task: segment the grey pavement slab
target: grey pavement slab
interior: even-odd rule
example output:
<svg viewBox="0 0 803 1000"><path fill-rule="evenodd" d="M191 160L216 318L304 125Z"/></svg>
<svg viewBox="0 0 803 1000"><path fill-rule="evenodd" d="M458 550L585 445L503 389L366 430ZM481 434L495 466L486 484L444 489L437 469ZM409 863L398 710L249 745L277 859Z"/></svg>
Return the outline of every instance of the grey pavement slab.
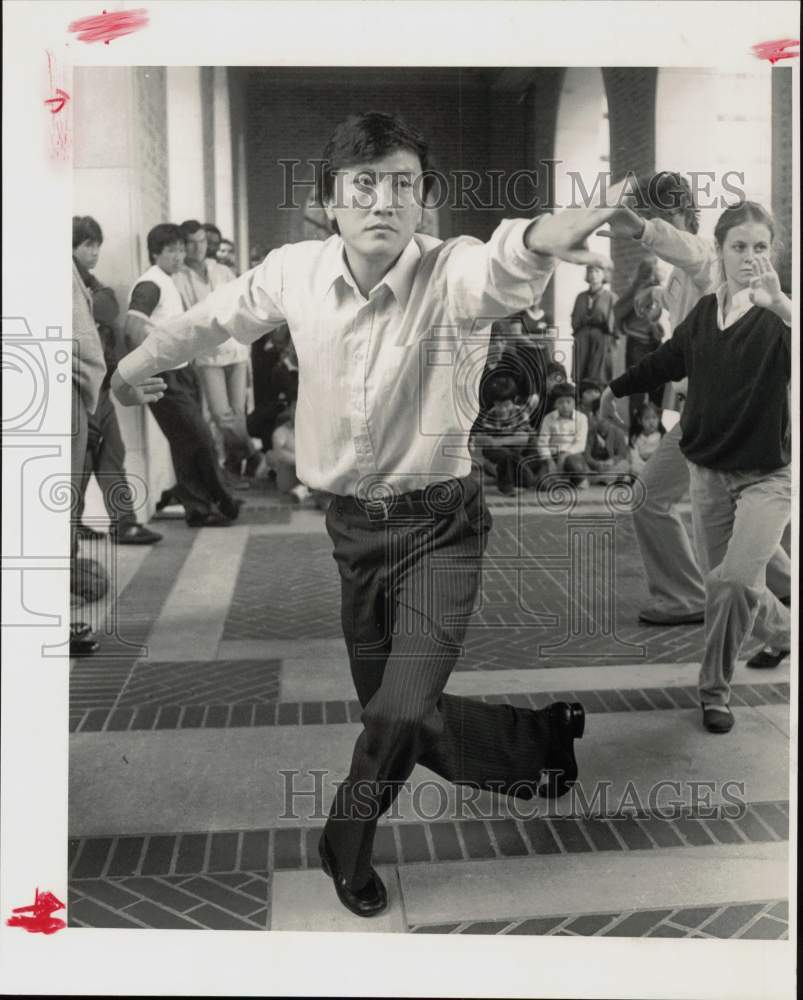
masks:
<svg viewBox="0 0 803 1000"><path fill-rule="evenodd" d="M71 735L69 826L70 836L256 829L277 825L319 825L323 817L314 810L327 810L335 783L344 779L360 727L356 724L264 727L249 729L82 733ZM722 737L703 731L698 710L600 714L588 718L585 738L576 745L585 802L593 803L596 792L605 793L607 811L615 811L621 803L649 808L651 791L661 782L680 782L680 792L665 788L656 801L663 807L676 797L690 804L693 781L713 783L709 801L721 802L724 782L743 783L729 795L749 801L783 800L789 797L788 741L772 720L785 716L787 705L735 709L736 727ZM455 812L459 790L423 767L415 767L409 791L402 792L390 819L441 819ZM474 801L485 816L507 815L508 801L485 792ZM288 781L301 793L315 788L314 770L325 771L318 797L301 794L295 798L295 815L286 815ZM567 814L584 803L568 795L551 806L554 814ZM544 805L515 800L522 819ZM297 772L293 779L280 775L281 770Z"/></svg>
<svg viewBox="0 0 803 1000"><path fill-rule="evenodd" d="M785 897L788 891L788 851L786 843L773 844L716 846L621 854L587 854L478 862L472 861L400 866L399 871L406 916L410 925L467 920L477 916L485 920L588 913L590 900L610 911L758 901Z"/></svg>
<svg viewBox="0 0 803 1000"><path fill-rule="evenodd" d="M229 639L222 639L217 649L216 658L229 660L238 659L256 659L261 657L267 659L314 659L326 660L347 658L345 643L342 637L322 638Z"/></svg>
<svg viewBox="0 0 803 1000"><path fill-rule="evenodd" d="M518 692L535 693L568 691L697 686L700 663L687 663L668 663L604 664L593 668L565 666L540 670L536 668L483 671L455 671L445 687L448 692L467 696ZM282 668L282 700L293 701L342 699L349 700L355 697L345 646L341 642L342 652L336 657L296 656L286 659ZM740 661L735 672L733 683L788 682L789 676L788 660L769 675L759 678ZM221 644L221 649L229 649L231 644L227 641Z"/></svg>
<svg viewBox="0 0 803 1000"><path fill-rule="evenodd" d="M384 882L388 893L388 910L374 917L362 918L352 914L340 903L335 893L331 879L319 869L276 873L273 878L271 930L289 931L354 932L403 932L407 930L401 903L401 896L395 867L378 866L377 870Z"/></svg>
<svg viewBox="0 0 803 1000"><path fill-rule="evenodd" d="M234 526L224 531L203 531L199 533L148 638L149 658L156 661L214 660L221 639L238 576L241 561L248 539L248 528Z"/></svg>

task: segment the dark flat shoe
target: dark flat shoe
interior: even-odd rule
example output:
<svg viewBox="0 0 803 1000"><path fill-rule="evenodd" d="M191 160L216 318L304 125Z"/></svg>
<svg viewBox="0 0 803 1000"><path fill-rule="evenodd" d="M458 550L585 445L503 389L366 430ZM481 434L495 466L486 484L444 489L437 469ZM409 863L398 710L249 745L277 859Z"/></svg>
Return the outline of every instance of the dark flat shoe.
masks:
<svg viewBox="0 0 803 1000"><path fill-rule="evenodd" d="M154 544L162 540L162 535L144 527L138 524L133 524L117 530L110 532L110 539L114 544L127 545L149 545Z"/></svg>
<svg viewBox="0 0 803 1000"><path fill-rule="evenodd" d="M720 734L729 732L734 726L735 720L729 708L725 705L723 710L703 706L703 724L706 730L712 733Z"/></svg>
<svg viewBox="0 0 803 1000"><path fill-rule="evenodd" d="M335 860L324 835L319 843L319 852L323 871L333 880L336 893L341 903L354 914L363 917L376 916L387 908L387 893L384 884L376 871L372 867L368 882L358 890L353 890L347 885L345 877L337 869Z"/></svg>
<svg viewBox="0 0 803 1000"><path fill-rule="evenodd" d="M192 528L215 527L224 527L228 526L232 523L231 519L218 512L211 512L204 515L192 515L186 519L187 525Z"/></svg>
<svg viewBox="0 0 803 1000"><path fill-rule="evenodd" d="M774 653L762 649L746 661L746 666L755 669L771 669L777 667L790 653L790 649L784 649Z"/></svg>
<svg viewBox="0 0 803 1000"><path fill-rule="evenodd" d="M581 703L556 702L546 708L549 720L550 736L550 749L538 792L541 797L556 798L564 795L576 781L578 776L578 769L573 746L574 740L582 737L585 726L585 712Z"/></svg>

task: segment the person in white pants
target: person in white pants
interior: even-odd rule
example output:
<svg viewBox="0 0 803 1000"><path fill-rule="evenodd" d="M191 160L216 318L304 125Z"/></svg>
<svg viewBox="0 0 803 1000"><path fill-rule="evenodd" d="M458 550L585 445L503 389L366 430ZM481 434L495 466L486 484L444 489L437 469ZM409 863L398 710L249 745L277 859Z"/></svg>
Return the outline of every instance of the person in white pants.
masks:
<svg viewBox="0 0 803 1000"><path fill-rule="evenodd" d="M695 551L677 506L691 488L688 465L680 450L681 428L679 423L666 434L641 475L645 491L645 502L633 513L634 527L646 574L650 600L639 612L639 621L649 624L662 625L696 624L704 621L705 587ZM704 295L715 292L720 283L718 256L715 240L698 234L699 217L690 186L681 174L665 171L639 181L635 210L624 205L610 221L611 236L639 240L646 250L673 266L665 285L645 289L640 295L667 310L673 331ZM791 589L789 556L779 544L767 567L767 585L778 598L788 601ZM678 386L669 383L665 396L664 406L673 409Z"/></svg>

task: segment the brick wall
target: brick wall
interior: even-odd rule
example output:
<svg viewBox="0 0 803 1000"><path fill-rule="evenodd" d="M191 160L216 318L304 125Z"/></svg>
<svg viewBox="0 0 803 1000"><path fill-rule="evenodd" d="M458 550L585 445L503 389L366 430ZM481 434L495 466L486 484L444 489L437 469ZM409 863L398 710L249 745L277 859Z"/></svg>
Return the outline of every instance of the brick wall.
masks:
<svg viewBox="0 0 803 1000"><path fill-rule="evenodd" d="M450 69L380 69L306 70L273 68L233 71L245 75L247 132L249 222L251 244L260 243L268 250L298 236L297 210L279 209L283 196L283 174L280 159L301 159L296 175L309 180L313 172L302 164L319 157L333 125L349 114L368 109L398 111L427 136L436 167L444 171L493 169L500 162L509 162L512 154L521 161L524 148L524 108L506 95L491 96L489 85L491 71ZM501 210L468 207L461 209L446 206L439 212L440 234L443 238L465 233L486 239L503 215ZM484 183L476 195L481 201L488 201L489 185ZM297 201L302 200L308 190L299 188Z"/></svg>
<svg viewBox="0 0 803 1000"><path fill-rule="evenodd" d="M785 245L777 265L783 288L791 293L792 275L792 201L794 188L792 151L793 133L792 67L774 67L772 71L772 210L780 226L781 239Z"/></svg>
<svg viewBox="0 0 803 1000"><path fill-rule="evenodd" d="M610 165L612 182L620 181L630 170L638 175L649 174L655 170L655 108L657 73L656 68L602 68L607 95L610 130ZM637 242L628 243L620 240L612 244L614 271L612 288L619 295L629 287L640 259L645 255Z"/></svg>

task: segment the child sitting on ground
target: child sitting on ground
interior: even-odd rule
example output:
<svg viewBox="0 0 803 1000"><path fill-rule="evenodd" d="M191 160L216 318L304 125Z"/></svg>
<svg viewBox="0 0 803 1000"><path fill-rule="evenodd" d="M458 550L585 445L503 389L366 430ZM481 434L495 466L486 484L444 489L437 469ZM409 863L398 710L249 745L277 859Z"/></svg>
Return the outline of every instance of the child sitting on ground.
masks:
<svg viewBox="0 0 803 1000"><path fill-rule="evenodd" d="M294 424L296 401L279 416L271 440L272 447L267 457L275 471L277 486L280 492L289 495L294 501L299 503L311 497L311 491L297 479L296 465Z"/></svg>
<svg viewBox="0 0 803 1000"><path fill-rule="evenodd" d="M575 410L575 388L570 382L555 385L553 392L555 400L554 409L544 417L536 440L537 452L540 464L535 475L536 484L540 486L546 477L558 475L576 483L578 489L588 488L587 474L589 470L584 457L588 434L588 419L584 413Z"/></svg>
<svg viewBox="0 0 803 1000"><path fill-rule="evenodd" d="M489 379L487 389L490 406L480 413L474 426L473 435L475 445L481 448L483 459L493 464L499 491L505 495L514 495L516 485L529 486L529 478L521 463L530 437L530 412L528 406L516 403L516 382L510 374L500 373Z"/></svg>
<svg viewBox="0 0 803 1000"><path fill-rule="evenodd" d="M645 403L637 413L641 430L632 436L630 448L630 468L632 473L637 474L644 470L646 463L659 446L664 431L661 425L659 410L651 403Z"/></svg>
<svg viewBox="0 0 803 1000"><path fill-rule="evenodd" d="M627 440L624 431L611 420L597 414L593 419L593 425L589 432L585 455L586 463L591 471L590 482L594 484L608 484L619 481L628 481L630 477L630 464Z"/></svg>

